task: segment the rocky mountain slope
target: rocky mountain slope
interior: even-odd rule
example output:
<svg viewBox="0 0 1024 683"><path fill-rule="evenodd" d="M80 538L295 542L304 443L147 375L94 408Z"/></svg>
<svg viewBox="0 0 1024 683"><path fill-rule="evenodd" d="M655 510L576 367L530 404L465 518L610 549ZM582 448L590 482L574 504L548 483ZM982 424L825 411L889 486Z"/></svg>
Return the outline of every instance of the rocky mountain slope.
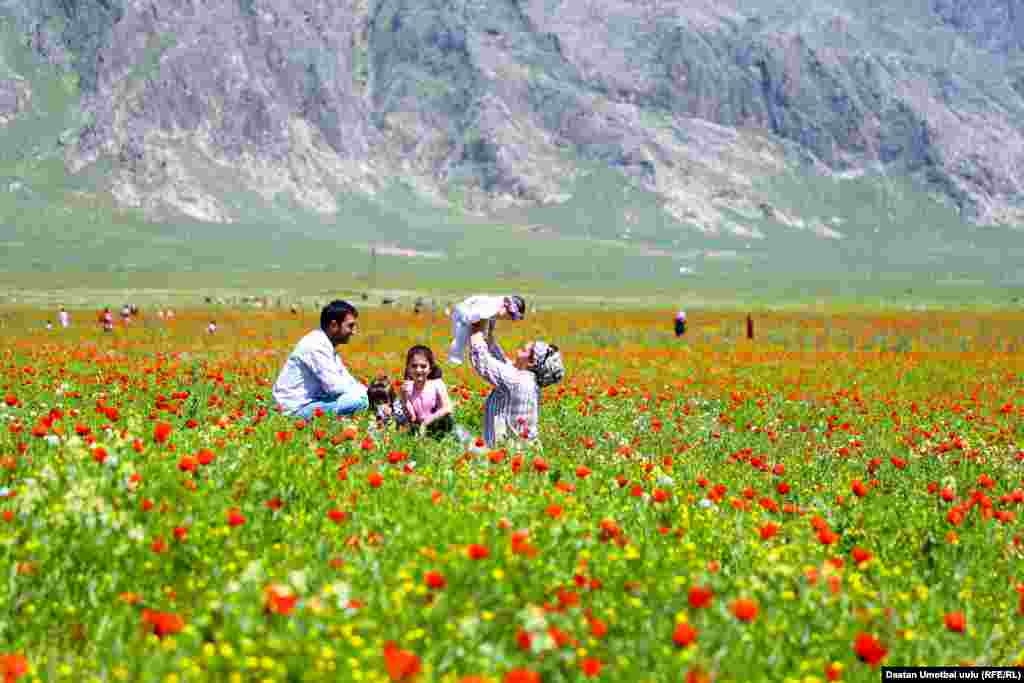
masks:
<svg viewBox="0 0 1024 683"><path fill-rule="evenodd" d="M906 240L916 227L898 224L896 214L921 215L908 196L971 225L1024 226L1024 0L524 0L0 0L7 56L0 74L0 128L55 111L25 71L58 73L67 105L25 150L24 135L2 142L7 160L61 158L67 178L90 178L85 194L112 197L116 206L140 208L150 220L192 219L233 224L266 216L336 220L358 205L387 203L397 187L425 207L522 227L538 233L582 230L563 209L585 194L633 197L628 201L610 201L583 217L590 237L640 240L646 249L677 253L692 235L765 245L796 230L809 242L850 240L884 229L883 240Z"/></svg>

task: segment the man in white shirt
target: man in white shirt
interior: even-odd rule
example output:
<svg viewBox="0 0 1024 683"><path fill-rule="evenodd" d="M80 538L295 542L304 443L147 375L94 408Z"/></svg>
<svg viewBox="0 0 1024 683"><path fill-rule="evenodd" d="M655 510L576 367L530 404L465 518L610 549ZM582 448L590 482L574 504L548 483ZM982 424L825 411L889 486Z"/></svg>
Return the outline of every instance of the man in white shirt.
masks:
<svg viewBox="0 0 1024 683"><path fill-rule="evenodd" d="M58 316L59 322L62 328L68 328L70 325L70 316L63 305L60 309Z"/></svg>
<svg viewBox="0 0 1024 683"><path fill-rule="evenodd" d="M367 388L352 377L335 350L336 345L346 344L357 329L358 311L348 302L336 300L324 307L321 313L320 328L309 333L300 340L283 367L273 387L273 398L285 413L310 418L318 408L324 413L351 414L368 408Z"/></svg>

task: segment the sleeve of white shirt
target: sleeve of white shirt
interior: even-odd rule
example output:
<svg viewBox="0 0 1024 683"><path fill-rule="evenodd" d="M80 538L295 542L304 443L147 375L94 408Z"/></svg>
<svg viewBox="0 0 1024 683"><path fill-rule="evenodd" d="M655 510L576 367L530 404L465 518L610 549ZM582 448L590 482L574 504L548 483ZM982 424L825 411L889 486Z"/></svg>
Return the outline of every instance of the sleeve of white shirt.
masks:
<svg viewBox="0 0 1024 683"><path fill-rule="evenodd" d="M320 380L326 393L331 396L338 396L348 393L358 386L362 386L357 382L338 360L335 351L324 346L318 345L308 350L305 361Z"/></svg>

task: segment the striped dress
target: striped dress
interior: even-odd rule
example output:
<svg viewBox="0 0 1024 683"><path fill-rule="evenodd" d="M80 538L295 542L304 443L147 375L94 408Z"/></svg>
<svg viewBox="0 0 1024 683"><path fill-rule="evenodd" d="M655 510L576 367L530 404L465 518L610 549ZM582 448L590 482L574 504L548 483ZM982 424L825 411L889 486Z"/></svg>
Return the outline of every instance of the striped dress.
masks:
<svg viewBox="0 0 1024 683"><path fill-rule="evenodd" d="M537 436L540 396L540 389L532 372L518 369L507 361L500 348L492 339L490 346L478 337L472 337L470 344L470 355L472 366L494 389L485 401L484 440L491 449L505 438L516 437L533 441Z"/></svg>

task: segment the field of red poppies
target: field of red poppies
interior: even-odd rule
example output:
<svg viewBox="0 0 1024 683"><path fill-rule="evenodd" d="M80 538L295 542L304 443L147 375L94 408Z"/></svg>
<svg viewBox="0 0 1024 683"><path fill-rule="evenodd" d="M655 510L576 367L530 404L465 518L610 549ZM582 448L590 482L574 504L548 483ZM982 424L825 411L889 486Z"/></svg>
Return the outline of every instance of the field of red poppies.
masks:
<svg viewBox="0 0 1024 683"><path fill-rule="evenodd" d="M540 448L499 450L377 431L367 418L294 420L278 415L269 401L270 386L293 343L316 324L313 313L257 310L184 311L171 323L147 315L104 335L88 311L75 312L71 330L44 330L42 311L8 311L0 338L0 670L3 681L488 681L506 683L578 681L875 681L881 665L1024 665L1024 315L1017 313L756 313L755 340L747 340L741 313L690 310L690 330L682 341L671 336L671 312L542 312L521 323L498 326L508 344L540 336L562 346L567 381L544 391ZM406 347L423 340L442 350L448 326L409 311L363 310L360 335L340 352L357 377L400 376ZM461 424L478 433L485 386L466 367L444 373ZM204 333L214 313L218 332Z"/></svg>

